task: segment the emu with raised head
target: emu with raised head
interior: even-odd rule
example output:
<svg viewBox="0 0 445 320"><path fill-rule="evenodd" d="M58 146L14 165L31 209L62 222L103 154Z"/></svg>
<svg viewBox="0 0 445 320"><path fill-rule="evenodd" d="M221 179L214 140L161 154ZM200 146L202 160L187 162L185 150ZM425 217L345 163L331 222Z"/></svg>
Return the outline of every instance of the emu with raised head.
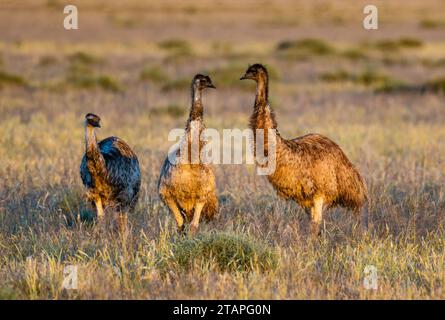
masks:
<svg viewBox="0 0 445 320"><path fill-rule="evenodd" d="M276 165L274 171L267 175L269 182L273 185L279 196L285 199L295 201L308 212L311 220L311 231L314 236L319 234L324 210L338 205L350 209L355 213L359 214L368 197L365 183L363 178L338 145L327 137L319 134L309 134L290 140L285 139L279 134L274 113L269 103L268 94L269 79L267 70L262 64L254 64L248 68L245 74L240 80L249 79L256 81L257 85L256 96L253 111L250 120L250 127L255 138L254 148L256 148L256 135L257 129L263 129L264 153L267 154L269 148L267 131L272 130L276 131L275 156Z"/></svg>
<svg viewBox="0 0 445 320"><path fill-rule="evenodd" d="M207 88L215 88L209 76L198 74L193 79L191 86L192 100L192 104L189 116L186 125L184 137L174 150L172 151L164 162L160 175L158 185L158 191L161 198L171 211L176 221L179 230L183 232L184 226L184 221L190 222L190 232L193 234L197 231L201 216L209 220L213 218L218 212L218 202L216 194L216 189L215 178L213 168L210 164L202 161L201 155L201 151L205 144L202 133L205 128L203 121L203 116L204 110L202 100L202 91Z"/></svg>

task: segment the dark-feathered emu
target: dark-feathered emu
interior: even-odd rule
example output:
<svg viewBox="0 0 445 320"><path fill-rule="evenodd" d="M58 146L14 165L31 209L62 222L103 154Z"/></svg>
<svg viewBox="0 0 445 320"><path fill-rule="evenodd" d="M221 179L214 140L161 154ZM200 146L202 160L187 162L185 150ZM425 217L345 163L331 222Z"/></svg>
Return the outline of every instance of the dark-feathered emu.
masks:
<svg viewBox="0 0 445 320"><path fill-rule="evenodd" d="M87 196L92 202L96 209L98 219L102 220L104 216L104 209L110 209L119 214L119 228L124 230L127 222L127 213L133 210L137 202L141 181L141 177L138 159L127 143L117 137L111 136L97 143L95 128L100 128L100 118L96 115L88 113L85 118L85 130L86 152L82 159L80 167L80 173L83 183L87 189Z"/></svg>
<svg viewBox="0 0 445 320"><path fill-rule="evenodd" d="M287 140L281 137L278 131L276 131L276 169L272 174L268 175L268 179L280 196L285 199L292 199L308 211L311 221L311 231L313 235L318 235L320 231L320 225L324 208L330 208L338 205L350 209L358 215L362 207L367 200L367 190L364 180L337 144L326 137L318 134L308 134L291 140ZM268 153L267 129L277 129L277 124L274 113L268 101L268 74L266 68L260 64L256 64L249 67L241 80L248 78L257 82L257 90L253 113L250 119L250 127L253 131L254 136L256 139L256 129L264 129L264 154Z"/></svg>
<svg viewBox="0 0 445 320"><path fill-rule="evenodd" d="M192 105L189 117L186 125L185 134L181 142L176 149L172 151L165 161L161 170L158 186L158 190L160 197L169 208L174 217L181 232L184 228L184 218L187 222L191 221L190 230L192 234L196 232L198 228L201 215L208 220L212 219L218 211L218 201L216 195L216 188L214 172L212 166L203 162L201 158L201 151L205 144L205 140L201 139L201 134L205 127L203 120L203 106L201 97L203 88L215 88L210 78L206 76L198 74L193 79L191 87L192 97ZM192 156L192 145L195 145L196 156ZM181 157L181 149L187 154Z"/></svg>

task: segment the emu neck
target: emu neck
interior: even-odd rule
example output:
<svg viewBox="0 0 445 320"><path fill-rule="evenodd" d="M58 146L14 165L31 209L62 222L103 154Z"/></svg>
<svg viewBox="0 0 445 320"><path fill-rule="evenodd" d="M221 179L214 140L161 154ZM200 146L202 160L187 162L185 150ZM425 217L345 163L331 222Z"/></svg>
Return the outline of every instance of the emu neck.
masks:
<svg viewBox="0 0 445 320"><path fill-rule="evenodd" d="M98 152L98 147L96 135L95 130L92 126L88 126L88 124L85 129L86 145L86 153L91 155L97 152Z"/></svg>
<svg viewBox="0 0 445 320"><path fill-rule="evenodd" d="M90 172L93 177L105 177L106 169L105 165L105 161L99 149L96 136L95 129L92 127L87 125L85 129L86 131L86 153L87 165Z"/></svg>
<svg viewBox="0 0 445 320"><path fill-rule="evenodd" d="M187 122L186 131L190 130L190 123L193 121L197 121L201 122L203 119L203 113L202 94L202 90L193 86L192 87L192 104L190 112L188 121Z"/></svg>
<svg viewBox="0 0 445 320"><path fill-rule="evenodd" d="M255 102L255 106L266 106L268 103L268 79L266 75L261 75L258 80L257 83L257 89Z"/></svg>
<svg viewBox="0 0 445 320"><path fill-rule="evenodd" d="M277 125L274 113L269 104L268 99L268 81L267 76L263 75L259 79L257 83L257 89L254 110L250 120L250 126L252 130L261 129L276 129Z"/></svg>
<svg viewBox="0 0 445 320"><path fill-rule="evenodd" d="M183 143L186 143L187 145L186 149L180 148L187 151L187 158L185 159L187 163L199 163L201 149L205 143L205 141L201 139L202 130L204 129L203 120L203 106L202 102L201 95L202 90L192 85L192 104L188 120L187 121L185 131L185 139Z"/></svg>
<svg viewBox="0 0 445 320"><path fill-rule="evenodd" d="M250 122L250 128L252 129L254 138L254 151L256 157L257 147L257 134L262 135L263 147L264 149L261 151L266 157L269 153L269 134L275 134L277 139L280 139L280 136L277 130L276 132L277 125L274 113L269 104L268 99L268 86L267 77L260 77L260 78L257 84L257 90L253 114L251 115ZM272 133L268 130L276 130ZM263 130L262 133L257 130Z"/></svg>

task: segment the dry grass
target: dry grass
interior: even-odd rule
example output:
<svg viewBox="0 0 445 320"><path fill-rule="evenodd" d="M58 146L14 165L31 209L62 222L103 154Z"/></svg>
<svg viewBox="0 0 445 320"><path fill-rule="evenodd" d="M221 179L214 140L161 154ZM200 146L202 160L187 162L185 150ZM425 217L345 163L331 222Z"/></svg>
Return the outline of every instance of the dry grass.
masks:
<svg viewBox="0 0 445 320"><path fill-rule="evenodd" d="M101 2L79 2L80 12L86 7L79 32L67 34L51 25L60 22L58 1L29 1L35 10L0 9L0 57L0 177L0 299L183 299L254 299L445 299L445 121L443 87L443 39L440 27L426 27L422 20L443 21L443 3L433 0L401 2L399 7L386 7L383 1L382 19L390 26L368 36L348 5L332 6L324 2L283 1L250 15L249 2L223 1L211 6L206 2L193 7L158 1L148 10L142 2L132 1L116 10L100 11ZM256 176L252 167L245 165L216 165L216 175L221 211L217 220L203 225L196 239L178 237L173 219L157 197L156 185L160 167L172 142L166 141L169 130L184 127L188 110L190 78L197 72L209 72L219 90L204 94L206 126L213 128L246 128L254 99L253 85L237 83L245 65L257 62L268 64L275 75L270 93L281 133L288 138L311 132L323 133L339 143L364 175L371 195L369 230L363 233L352 214L336 208L327 214L322 236L314 242L308 239L306 214L293 203L281 201L264 178ZM85 200L78 170L84 147L82 120L87 111L99 114L103 121L99 138L116 135L127 141L139 156L143 179L139 204L129 219L132 229L125 243L113 234L94 225L92 209ZM62 290L63 270L66 265L78 265L78 290ZM378 291L364 289L364 269L369 264L378 269ZM421 87L428 83L430 91L389 90L384 94L374 90L393 85L400 79L404 86ZM26 14L40 14L42 23L26 28ZM22 30L13 21L18 16L22 17ZM164 24L167 17L174 17L175 23Z"/></svg>

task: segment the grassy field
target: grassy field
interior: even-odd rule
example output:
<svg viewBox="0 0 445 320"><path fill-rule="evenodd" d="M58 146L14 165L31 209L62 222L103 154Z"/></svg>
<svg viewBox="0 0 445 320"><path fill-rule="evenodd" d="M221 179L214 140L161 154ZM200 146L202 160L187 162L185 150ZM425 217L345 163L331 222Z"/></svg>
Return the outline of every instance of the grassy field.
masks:
<svg viewBox="0 0 445 320"><path fill-rule="evenodd" d="M63 30L63 0L36 1L2 1L0 10L0 299L401 299L445 299L445 7L442 0L374 1L379 9L379 31L365 31L362 26L362 1L269 1L125 1L69 1L79 8L79 31ZM210 128L246 128L254 99L254 84L237 81L249 63L264 62L273 74L270 96L282 135L289 138L312 132L325 134L337 142L364 175L370 194L370 220L368 232L361 232L353 215L338 208L327 213L321 237L315 241L308 239L308 220L303 210L293 203L280 200L264 177L256 176L253 167L245 165L220 165L215 167L221 211L217 220L201 226L197 238L178 237L174 220L157 196L156 187L160 167L172 142L166 141L170 129L184 127L190 103L189 84L195 73L208 72L218 89L204 95L206 125ZM88 221L78 222L75 217L92 215L78 172L84 149L83 116L92 111L103 118L99 138L115 135L127 141L138 155L142 172L142 187L136 211L129 217L131 232L126 241ZM78 267L78 290L63 290L64 268L70 264ZM368 290L363 286L365 266L377 267L378 290Z"/></svg>

